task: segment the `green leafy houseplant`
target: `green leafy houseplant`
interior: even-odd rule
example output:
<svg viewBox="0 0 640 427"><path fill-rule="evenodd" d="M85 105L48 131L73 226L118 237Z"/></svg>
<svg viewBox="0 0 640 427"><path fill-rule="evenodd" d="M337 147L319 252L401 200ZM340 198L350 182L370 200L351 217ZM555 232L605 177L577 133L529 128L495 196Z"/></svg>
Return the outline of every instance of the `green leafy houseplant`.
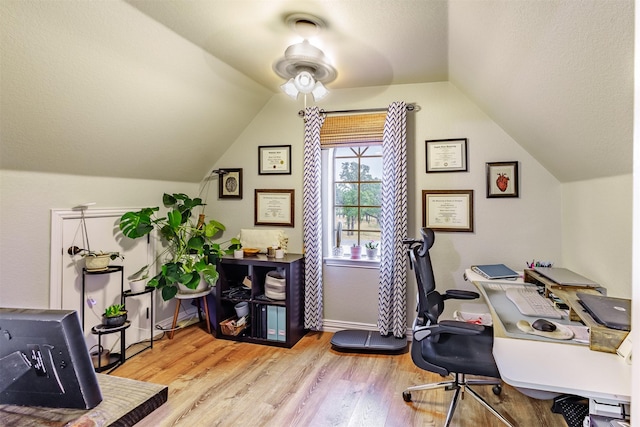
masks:
<svg viewBox="0 0 640 427"><path fill-rule="evenodd" d="M372 241L366 243L365 246L368 249L373 250L378 248L378 243L372 240Z"/></svg>
<svg viewBox="0 0 640 427"><path fill-rule="evenodd" d="M127 312L124 305L120 304L114 304L107 307L103 315L103 324L109 327L116 327L124 325L127 319Z"/></svg>
<svg viewBox="0 0 640 427"><path fill-rule="evenodd" d="M120 316L126 314L127 314L127 312L122 304L113 304L105 309L103 316L106 317L110 318Z"/></svg>
<svg viewBox="0 0 640 427"><path fill-rule="evenodd" d="M224 225L215 220L206 221L203 213L199 214L196 222L194 218L194 209L205 205L200 198L193 198L181 193L170 194L164 193L163 204L168 210L166 216L158 216L159 207L148 207L136 212L127 212L121 217L119 227L124 235L133 239L144 237L155 229L166 243L166 249L155 259L160 265L159 272L149 280L148 285L160 289L164 300L169 300L177 294L179 283L190 289L197 289L202 277L210 285L214 285L218 279L217 259L240 246L240 241L235 238L228 240L229 246L223 249L220 243L215 243L212 238L226 229ZM148 276L152 264L141 269L129 278Z"/></svg>

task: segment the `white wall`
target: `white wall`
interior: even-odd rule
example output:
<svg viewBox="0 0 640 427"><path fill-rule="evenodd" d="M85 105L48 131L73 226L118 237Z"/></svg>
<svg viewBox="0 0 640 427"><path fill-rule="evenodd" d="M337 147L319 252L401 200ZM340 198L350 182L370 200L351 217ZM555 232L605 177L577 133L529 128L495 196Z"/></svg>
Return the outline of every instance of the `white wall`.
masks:
<svg viewBox="0 0 640 427"><path fill-rule="evenodd" d="M181 192L197 194L198 184L187 183L75 176L1 170L0 178L0 307L49 308L50 250L62 250L58 248L50 248L50 209L69 209L85 202L96 202L95 208L135 208L149 206L162 206L162 192ZM155 315L159 319L171 314L171 307L167 307ZM139 266L132 266L130 273L134 272ZM114 251L117 244L114 240Z"/></svg>
<svg viewBox="0 0 640 427"><path fill-rule="evenodd" d="M595 281L606 287L609 295L624 298L631 298L632 254L632 201L633 183L632 174L613 177L562 184L562 238L563 242L562 265Z"/></svg>
<svg viewBox="0 0 640 427"><path fill-rule="evenodd" d="M409 196L409 236L417 236L422 222L421 191L427 189L474 189L475 232L471 233L437 233L432 258L436 266L436 278L441 288L472 287L461 279L465 268L474 263L503 262L517 269L524 268L526 260L537 259L561 261L561 185L543 167L450 83L431 83L333 91L321 107L328 110L337 109L384 107L397 100L416 103L421 111L408 114ZM215 166L244 168L244 197L242 201L220 200L212 209L231 230L253 226L253 196L255 188L293 188L296 192L296 227L289 230L291 251L303 250L301 214L303 122L296 113L303 108L302 101L293 102L284 95L276 95L265 107ZM378 270L349 271L343 267L325 267L325 320L330 321L375 324L377 319ZM426 174L425 139L468 138L469 154L469 172ZM520 173L520 198L486 199L485 162L519 161ZM257 172L257 146L277 144L292 144L292 175L260 176ZM409 287L408 315L411 320L414 311L415 289L411 280Z"/></svg>

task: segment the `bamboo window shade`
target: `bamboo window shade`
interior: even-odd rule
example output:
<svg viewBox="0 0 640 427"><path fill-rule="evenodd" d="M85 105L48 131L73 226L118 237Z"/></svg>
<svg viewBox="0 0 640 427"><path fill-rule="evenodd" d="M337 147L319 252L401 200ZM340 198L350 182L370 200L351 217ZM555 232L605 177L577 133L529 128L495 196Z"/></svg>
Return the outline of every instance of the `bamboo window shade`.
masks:
<svg viewBox="0 0 640 427"><path fill-rule="evenodd" d="M384 126L387 114L386 112L383 113L351 115L332 116L326 117L320 132L320 140L321 148L332 148L342 146L362 146L382 144L383 138Z"/></svg>

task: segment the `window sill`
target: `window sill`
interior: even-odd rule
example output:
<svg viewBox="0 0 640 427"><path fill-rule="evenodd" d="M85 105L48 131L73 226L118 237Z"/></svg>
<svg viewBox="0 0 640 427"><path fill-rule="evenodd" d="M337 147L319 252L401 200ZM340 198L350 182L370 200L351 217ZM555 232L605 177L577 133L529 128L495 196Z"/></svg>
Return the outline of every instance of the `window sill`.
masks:
<svg viewBox="0 0 640 427"><path fill-rule="evenodd" d="M351 267L357 268L378 269L380 264L380 259L378 258L372 260L365 258L356 259L352 259L348 257L325 257L323 260L324 264L328 266Z"/></svg>

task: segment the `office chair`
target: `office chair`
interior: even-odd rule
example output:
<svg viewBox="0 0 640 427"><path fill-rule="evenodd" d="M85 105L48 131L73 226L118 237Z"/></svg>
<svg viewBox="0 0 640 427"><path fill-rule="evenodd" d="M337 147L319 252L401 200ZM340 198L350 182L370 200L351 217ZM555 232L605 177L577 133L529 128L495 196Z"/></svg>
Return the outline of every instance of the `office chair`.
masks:
<svg viewBox="0 0 640 427"><path fill-rule="evenodd" d="M435 281L429 251L435 240L434 231L428 228L421 228L422 240L409 239L403 242L409 245L408 252L411 267L415 272L418 289L417 317L413 325L413 338L411 346L411 356L415 365L422 369L445 376L453 375L451 380L410 387L403 392L403 400L410 402L414 391L442 388L455 391L446 418L445 427L450 424L461 392L467 391L487 409L507 425L512 425L472 389L469 385L493 385L493 392L498 396L501 392L500 375L492 355L493 337L493 328L485 326L450 320L439 320L447 299L462 299L467 300L479 298L479 294L471 291L453 289L441 294L435 290ZM475 375L494 379L467 379L465 375Z"/></svg>

